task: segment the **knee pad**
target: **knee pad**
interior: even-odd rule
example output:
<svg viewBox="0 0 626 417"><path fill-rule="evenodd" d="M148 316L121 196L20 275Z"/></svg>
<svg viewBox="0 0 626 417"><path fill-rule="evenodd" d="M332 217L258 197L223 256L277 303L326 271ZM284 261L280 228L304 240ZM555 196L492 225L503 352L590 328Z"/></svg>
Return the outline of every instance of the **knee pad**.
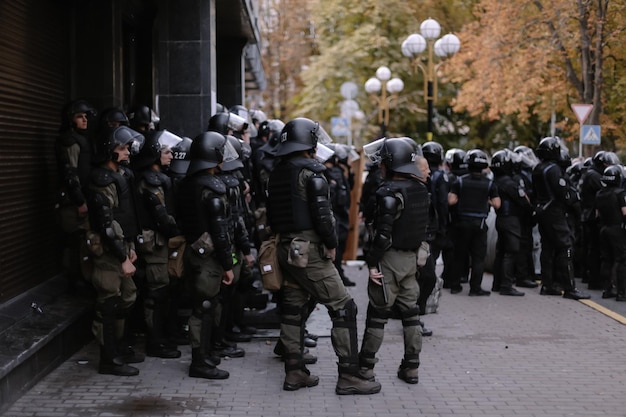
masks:
<svg viewBox="0 0 626 417"><path fill-rule="evenodd" d="M216 300L203 299L205 300L197 300L196 304L194 306L193 311L193 315L201 320L204 315L209 314L214 306L214 301Z"/></svg>
<svg viewBox="0 0 626 417"><path fill-rule="evenodd" d="M343 308L337 310L331 311L329 309L329 314L333 320L338 319L345 321L356 321L358 310L357 306L353 299L349 299Z"/></svg>
<svg viewBox="0 0 626 417"><path fill-rule="evenodd" d="M403 327L419 326L419 308L416 304L415 306L406 310L400 311L400 319L401 317Z"/></svg>
<svg viewBox="0 0 626 417"><path fill-rule="evenodd" d="M102 316L116 316L121 309L122 300L120 296L115 296L107 298L97 305L95 309L99 310Z"/></svg>
<svg viewBox="0 0 626 417"><path fill-rule="evenodd" d="M286 325L297 326L302 326L303 317L303 313L305 312L304 306L286 305L281 305L281 323Z"/></svg>
<svg viewBox="0 0 626 417"><path fill-rule="evenodd" d="M400 313L400 318L404 320L405 319L416 316L419 316L420 312L419 306L415 304L415 306L406 310L402 310L398 313Z"/></svg>

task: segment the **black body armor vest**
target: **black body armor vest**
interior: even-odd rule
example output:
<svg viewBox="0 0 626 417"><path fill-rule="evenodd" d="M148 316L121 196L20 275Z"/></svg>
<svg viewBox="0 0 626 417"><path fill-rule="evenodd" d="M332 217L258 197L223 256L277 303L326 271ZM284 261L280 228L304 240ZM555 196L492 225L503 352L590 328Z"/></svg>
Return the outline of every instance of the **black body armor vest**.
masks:
<svg viewBox="0 0 626 417"><path fill-rule="evenodd" d="M610 188L604 188L598 191L595 201L596 207L600 215L602 224L607 226L614 225L621 225L623 217L619 200L623 191L620 187L612 187Z"/></svg>
<svg viewBox="0 0 626 417"><path fill-rule="evenodd" d="M425 240L426 230L429 220L429 209L430 205L429 194L426 186L412 180L396 181L393 180L385 182L381 190L382 194L390 195L401 194L404 203L404 207L401 212L399 217L394 220L392 228L392 247L396 249L405 250L415 250L419 248L421 242Z"/></svg>
<svg viewBox="0 0 626 417"><path fill-rule="evenodd" d="M185 178L180 184L180 193L178 199L177 211L179 216L179 225L188 242L194 242L205 232L210 232L209 220L207 210L203 203L202 196L204 190L209 189L215 198L219 198L226 201L226 186L217 176L209 174L200 174Z"/></svg>
<svg viewBox="0 0 626 417"><path fill-rule="evenodd" d="M268 209L268 221L273 231L283 233L313 229L314 227L308 201L297 193L297 184L300 173L303 169L307 169L315 173L322 173L326 168L314 159L304 158L294 158L277 165L271 174L268 188L269 200L267 203Z"/></svg>
<svg viewBox="0 0 626 417"><path fill-rule="evenodd" d="M459 216L481 218L487 218L489 213L490 208L488 200L492 184L492 181L482 176L478 177L466 174L458 178L459 185L458 206L457 208Z"/></svg>

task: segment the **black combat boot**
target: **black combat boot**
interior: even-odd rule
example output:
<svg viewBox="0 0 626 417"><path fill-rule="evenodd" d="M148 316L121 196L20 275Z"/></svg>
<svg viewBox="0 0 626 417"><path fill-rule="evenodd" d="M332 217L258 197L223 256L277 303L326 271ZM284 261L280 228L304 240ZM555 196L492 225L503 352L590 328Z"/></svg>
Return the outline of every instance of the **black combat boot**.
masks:
<svg viewBox="0 0 626 417"><path fill-rule="evenodd" d="M119 354L116 347L115 326L115 317L110 317L106 316L102 316L103 345L100 346L100 361L98 371L101 374L108 374L120 376L134 376L139 374L139 370L136 368L128 365L125 361Z"/></svg>
<svg viewBox="0 0 626 417"><path fill-rule="evenodd" d="M206 352L208 351L211 340L213 324L213 312L212 305L209 301L205 301L202 306L202 310L200 342L200 346L196 348L192 348L192 362L189 369L189 377L212 379L226 379L230 376L228 372L217 368L217 365Z"/></svg>
<svg viewBox="0 0 626 417"><path fill-rule="evenodd" d="M146 345L146 354L151 357L168 358L172 359L181 357L181 352L169 343L166 342L165 335L165 314L167 306L167 302L159 305L147 305L146 308L152 307L152 326L148 327L148 331ZM145 303L149 303L147 299Z"/></svg>
<svg viewBox="0 0 626 417"><path fill-rule="evenodd" d="M192 348L192 362L189 369L189 377L212 379L225 379L229 378L229 372L219 369L213 361L202 352L202 348Z"/></svg>
<svg viewBox="0 0 626 417"><path fill-rule="evenodd" d="M373 376L373 370L372 375L366 374L361 376L361 370L356 367L351 366L345 368L339 367L339 377L336 386L336 395L367 395L379 393L381 389L381 384L371 379Z"/></svg>
<svg viewBox="0 0 626 417"><path fill-rule="evenodd" d="M409 362L403 359L399 367L397 373L397 377L410 384L417 384L419 381L418 372L419 362Z"/></svg>
<svg viewBox="0 0 626 417"><path fill-rule="evenodd" d="M287 354L285 362L285 373L286 373L283 385L283 389L287 391L294 391L301 388L317 386L319 382L319 378L315 375L311 375L310 372L303 363L301 355L297 354Z"/></svg>

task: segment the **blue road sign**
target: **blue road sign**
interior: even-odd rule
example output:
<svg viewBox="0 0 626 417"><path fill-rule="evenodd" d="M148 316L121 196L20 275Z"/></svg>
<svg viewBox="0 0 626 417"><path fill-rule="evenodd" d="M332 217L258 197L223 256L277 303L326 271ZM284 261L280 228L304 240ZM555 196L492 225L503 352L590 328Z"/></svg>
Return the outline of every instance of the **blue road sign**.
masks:
<svg viewBox="0 0 626 417"><path fill-rule="evenodd" d="M331 134L334 136L349 136L350 132L350 122L348 118L340 117L331 117Z"/></svg>
<svg viewBox="0 0 626 417"><path fill-rule="evenodd" d="M581 138L582 144L591 145L599 145L601 142L601 125L581 125Z"/></svg>

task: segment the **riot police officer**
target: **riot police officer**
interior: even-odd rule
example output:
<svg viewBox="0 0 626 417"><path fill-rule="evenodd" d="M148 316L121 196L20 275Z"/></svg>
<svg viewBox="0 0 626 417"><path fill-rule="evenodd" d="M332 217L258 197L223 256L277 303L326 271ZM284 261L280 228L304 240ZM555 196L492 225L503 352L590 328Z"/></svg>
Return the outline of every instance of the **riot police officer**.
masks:
<svg viewBox="0 0 626 417"><path fill-rule="evenodd" d="M376 356L382 344L385 325L395 309L402 321L404 340L404 355L397 372L397 377L410 384L418 384L418 371L422 341L418 307L419 287L416 277L417 269L417 251L425 237L429 216L428 212L430 203L426 184L418 179L426 180L428 170L420 170L418 163L424 160L420 148L403 138L389 138L384 141L379 151L383 181L376 193L375 216L373 226L373 233L366 259L369 271L368 290L369 300L365 331L359 356L362 369L362 375L374 380L373 368L377 361Z"/></svg>
<svg viewBox="0 0 626 417"><path fill-rule="evenodd" d="M583 282L587 282L589 289L601 289L602 287L600 280L599 226L596 221L596 215L594 207L594 203L597 192L602 188L601 181L601 177L605 169L609 166L619 164L620 162L616 155L612 152L600 150L593 156L591 165L587 171L582 175L580 182L580 193L582 212L582 238L583 258L582 273Z"/></svg>
<svg viewBox="0 0 626 417"><path fill-rule="evenodd" d="M75 290L84 285L85 280L90 280L89 272L83 266L80 254L82 241L89 227L88 216L88 208L85 194L89 181L89 175L92 168L94 147L92 141L88 136L89 119L95 117L95 110L86 100L75 100L67 105L62 112L62 118L59 136L56 143L56 152L60 183L58 210L61 228L64 235L63 265L67 272L70 290Z"/></svg>
<svg viewBox="0 0 626 417"><path fill-rule="evenodd" d="M241 320L244 308L241 295L241 286L249 285L250 269L254 262L254 257L251 253L252 246L244 220L246 210L244 198L244 183L237 174L243 167L243 156L242 141L231 135L226 135L227 139L237 153L237 158L221 164L220 170L217 174L218 178L222 180L226 186L228 199L231 210L231 215L229 221L229 232L233 246L232 251L235 264L233 269L234 279L231 284L222 288L218 306L220 315L218 327L213 336L213 349L221 355L231 357L241 357L246 352L236 346L230 346L223 340L226 339L231 342L248 342L252 339L251 335L239 331L242 324ZM234 326L238 326L235 332Z"/></svg>
<svg viewBox="0 0 626 417"><path fill-rule="evenodd" d="M544 295L561 295L560 285L564 290L563 297L571 299L585 299L590 297L576 288L573 273L571 234L567 220L567 211L573 200L569 186L558 163L561 158L562 149L559 137L546 137L541 140L535 151L540 163L533 169L532 178L535 192L537 216L542 248L541 259L542 287L540 293Z"/></svg>
<svg viewBox="0 0 626 417"><path fill-rule="evenodd" d="M443 280L443 288L451 289L451 275L453 268L453 264L462 262L462 269L460 283L467 283L469 272L469 258L461 260L455 258L454 247L456 240L456 226L458 222L457 206L449 206L448 211L449 215L447 233L447 240L449 247L442 251L442 255L444 266L441 276ZM447 170L448 181L449 187L456 183L461 176L467 174L467 165L465 162L466 151L458 148L453 148L446 151L445 158L445 163Z"/></svg>
<svg viewBox="0 0 626 417"><path fill-rule="evenodd" d="M281 291L281 333L280 338L285 350L284 358L286 375L283 386L286 391L318 385L319 378L310 374L302 360L305 308L311 296L325 306L332 320L331 341L338 358L338 370L339 376L336 388L336 394L372 394L380 391L380 384L361 378L359 372L356 320L357 306L346 290L333 263L337 245L337 237L330 203L328 182L323 174L325 167L314 159L317 143L330 143L330 139L317 122L301 117L289 121L282 130L276 154L281 160L274 168L270 176L268 188L267 213L271 229L281 237L277 249L279 262L285 282Z"/></svg>
<svg viewBox="0 0 626 417"><path fill-rule="evenodd" d="M464 259L470 256L471 273L469 281L470 285L469 296L489 296L490 292L481 288L487 245L487 226L486 222L491 206L498 210L501 202L497 187L492 181L483 175L483 171L489 167L488 157L481 149L474 149L467 152L464 161L467 165L469 173L462 176L453 184L449 194L449 202L450 206L457 205L458 222L456 227L457 237L455 244L455 259ZM457 263L454 268L451 281L451 294L462 292L462 287L460 282L462 271L462 263Z"/></svg>
<svg viewBox="0 0 626 417"><path fill-rule="evenodd" d="M354 286L357 284L348 278L343 270L342 261L347 244L350 221L351 190L354 183L354 177L347 162L348 156L348 150L341 144L328 144L335 154L324 163L327 168L326 173L330 188L331 204L334 216L337 231L338 241L336 256L334 263L340 275L345 286Z"/></svg>
<svg viewBox="0 0 626 417"><path fill-rule="evenodd" d="M146 352L148 356L167 358L177 358L181 356L181 352L169 343L170 336L167 331L170 299L170 278L168 270L169 248L169 239L182 235L174 217L174 196L171 179L166 173L173 158L172 149L183 139L166 130L146 132L146 141L138 155L134 157L131 165L137 178L137 186L139 198L138 211L141 228L141 238L137 245L139 260L145 269L145 285L143 299L143 311L147 329Z"/></svg>
<svg viewBox="0 0 626 417"><path fill-rule="evenodd" d="M443 147L439 143L432 141L422 144L422 151L429 164L430 173L429 187L431 202L436 215L438 226L434 239L430 243L430 250L435 261L443 251L452 248L448 241L448 232L447 232L449 220L448 204L449 180L447 172L443 169L444 153Z"/></svg>
<svg viewBox="0 0 626 417"><path fill-rule="evenodd" d="M533 233L536 223L533 215L534 211L529 212L525 212L519 216L521 229L520 242L520 249L516 258L515 265L515 270L516 284L518 287L531 288L535 288L539 286L535 280L535 264L533 254L535 249ZM521 145L512 150L518 155L514 162L515 180L523 182L524 190L530 202L532 207L534 207L534 194L532 182L532 171L539 161L531 148L527 146Z"/></svg>
<svg viewBox="0 0 626 417"><path fill-rule="evenodd" d="M133 277L136 270L134 263L137 259L135 248L135 240L139 233L133 173L128 167L131 153L137 154L144 140L142 135L126 126L120 126L97 139L97 157L102 163L91 171L89 186L89 199L91 227L94 233L88 235L90 248L93 254L94 269L92 277L92 281L97 293L94 322L92 327L94 334L100 345L100 356L99 373L126 376L138 375L139 370L126 364L144 361L144 357L128 346L127 341L118 339L118 335L124 335L127 330L126 318L137 297L137 290Z"/></svg>
<svg viewBox="0 0 626 417"><path fill-rule="evenodd" d="M502 295L517 296L523 296L524 293L514 288L516 259L521 247L522 223L522 218L532 213L533 209L525 190L524 184L521 179L515 180L514 173L514 159L519 156L509 149L504 149L494 153L491 163L491 169L495 177L494 181L498 188L501 201L501 205L496 211L496 227L498 235L496 247L496 253L494 265L494 278L492 290L497 291Z"/></svg>
<svg viewBox="0 0 626 417"><path fill-rule="evenodd" d="M184 253L185 277L191 284L193 311L189 321L189 332L192 351L192 360L189 370L189 377L212 379L225 379L229 377L229 372L217 368L218 359L210 353L211 335L215 321L215 311L221 284L230 285L234 279L232 249L232 244L229 232L230 207L228 203L226 185L215 175L221 162L236 158L234 151L227 141L225 136L218 132L204 132L193 140L190 150L190 162L186 177L180 182L177 211L179 224L186 239L187 247Z"/></svg>
<svg viewBox="0 0 626 417"><path fill-rule="evenodd" d="M595 205L600 225L600 257L601 261L600 270L600 280L604 290L602 295L603 299L616 297L617 301L626 301L626 232L624 228L626 221L626 191L622 188L623 168L617 164L606 168L601 178L602 188L596 193ZM613 271L615 271L615 281L613 277Z"/></svg>
<svg viewBox="0 0 626 417"><path fill-rule="evenodd" d="M145 105L138 105L129 113L128 118L130 125L130 127L142 133L147 132L151 130L155 130L155 126L160 120L154 111L149 107Z"/></svg>

